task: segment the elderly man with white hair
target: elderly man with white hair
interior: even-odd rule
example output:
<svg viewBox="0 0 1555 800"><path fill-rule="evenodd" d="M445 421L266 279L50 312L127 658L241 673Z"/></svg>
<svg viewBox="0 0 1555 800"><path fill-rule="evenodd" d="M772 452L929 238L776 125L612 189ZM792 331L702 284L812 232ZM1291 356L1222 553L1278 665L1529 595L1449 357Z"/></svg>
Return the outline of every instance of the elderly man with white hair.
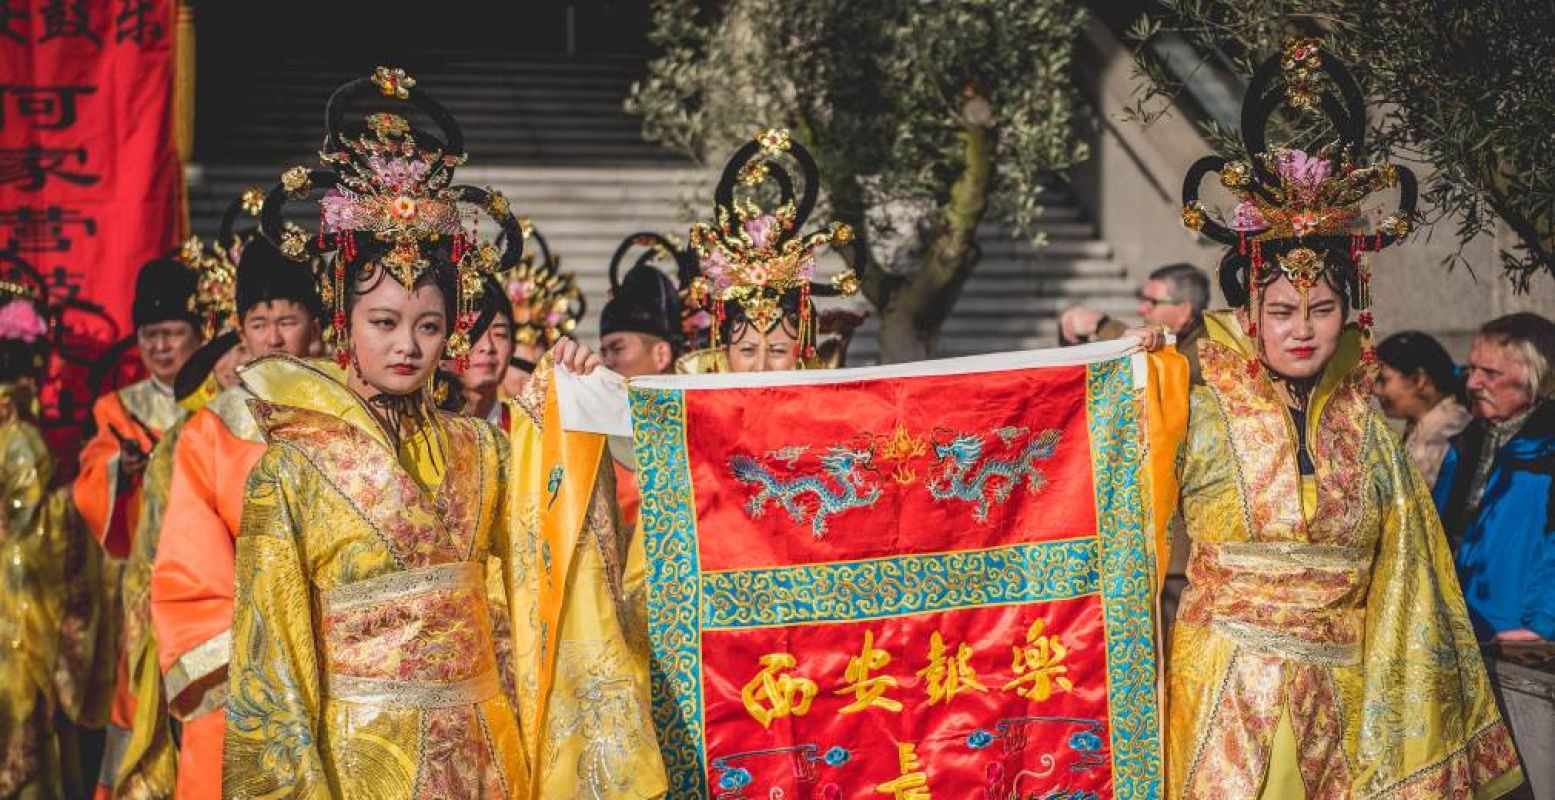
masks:
<svg viewBox="0 0 1555 800"><path fill-rule="evenodd" d="M1434 495L1449 535L1455 540L1457 567L1472 620L1482 640L1513 641L1555 640L1555 323L1536 314L1518 312L1484 324L1470 350L1467 384L1474 422L1456 438L1443 463Z"/></svg>

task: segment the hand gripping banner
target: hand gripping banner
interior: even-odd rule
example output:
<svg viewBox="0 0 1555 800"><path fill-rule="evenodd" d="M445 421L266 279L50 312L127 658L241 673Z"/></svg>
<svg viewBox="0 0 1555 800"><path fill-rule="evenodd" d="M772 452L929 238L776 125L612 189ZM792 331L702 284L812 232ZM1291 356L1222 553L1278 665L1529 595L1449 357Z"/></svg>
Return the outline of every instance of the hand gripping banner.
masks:
<svg viewBox="0 0 1555 800"><path fill-rule="evenodd" d="M1115 344L849 370L635 379L630 397L647 561L654 714L674 798L1153 798L1162 796L1154 607L1173 460L1183 432L1185 369L1175 352L1147 357Z"/></svg>

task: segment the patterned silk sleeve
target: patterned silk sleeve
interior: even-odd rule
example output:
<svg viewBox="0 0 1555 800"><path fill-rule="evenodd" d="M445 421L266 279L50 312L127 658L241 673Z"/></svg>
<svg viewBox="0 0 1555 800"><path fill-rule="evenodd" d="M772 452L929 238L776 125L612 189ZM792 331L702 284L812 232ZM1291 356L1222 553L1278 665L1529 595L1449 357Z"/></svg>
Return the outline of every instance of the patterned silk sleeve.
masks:
<svg viewBox="0 0 1555 800"><path fill-rule="evenodd" d="M1426 487L1384 421L1375 417L1369 421L1374 489L1383 499L1381 531L1367 603L1364 661L1365 684L1359 710L1365 732L1356 763L1367 765L1356 781L1357 796L1499 796L1521 782L1519 763L1508 732L1500 718L1443 533Z"/></svg>
<svg viewBox="0 0 1555 800"><path fill-rule="evenodd" d="M230 687L223 765L223 795L230 798L278 797L325 798L341 795L329 785L320 754L321 688L311 609L311 591L298 548L300 499L308 494L299 484L305 472L283 447L271 446L252 471L247 486L236 553L236 592L229 676Z"/></svg>
<svg viewBox="0 0 1555 800"><path fill-rule="evenodd" d="M52 735L51 699L46 676L56 650L52 634L57 631L60 589L64 576L60 574L56 531L40 516L44 486L50 475L50 458L36 429L26 423L8 422L0 426L0 501L5 505L0 517L0 797L47 795L58 792L57 775L51 773L47 745Z"/></svg>

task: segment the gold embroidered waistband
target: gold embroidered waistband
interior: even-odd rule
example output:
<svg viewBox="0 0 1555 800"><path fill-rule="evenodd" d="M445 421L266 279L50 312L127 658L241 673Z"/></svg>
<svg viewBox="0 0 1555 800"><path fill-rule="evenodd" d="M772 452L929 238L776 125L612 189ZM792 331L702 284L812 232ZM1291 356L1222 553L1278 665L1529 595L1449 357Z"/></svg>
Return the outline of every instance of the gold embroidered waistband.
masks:
<svg viewBox="0 0 1555 800"><path fill-rule="evenodd" d="M499 677L495 669L490 669L465 680L448 682L412 681L356 677L331 674L326 677L328 695L335 700L359 704L424 708L441 708L474 705L495 697L500 691Z"/></svg>
<svg viewBox="0 0 1555 800"><path fill-rule="evenodd" d="M1241 621L1221 618L1211 622L1211 629L1250 651L1275 657L1327 667L1352 666L1360 663L1360 647L1356 644L1313 642Z"/></svg>
<svg viewBox="0 0 1555 800"><path fill-rule="evenodd" d="M1226 542L1215 544L1194 543L1193 554L1208 553L1214 554L1220 565L1233 569L1366 569L1372 562L1367 548L1297 542Z"/></svg>
<svg viewBox="0 0 1555 800"><path fill-rule="evenodd" d="M473 562L458 562L397 572L344 585L322 593L321 598L324 613L334 613L372 605L428 591L466 589L484 593L485 575L483 565Z"/></svg>

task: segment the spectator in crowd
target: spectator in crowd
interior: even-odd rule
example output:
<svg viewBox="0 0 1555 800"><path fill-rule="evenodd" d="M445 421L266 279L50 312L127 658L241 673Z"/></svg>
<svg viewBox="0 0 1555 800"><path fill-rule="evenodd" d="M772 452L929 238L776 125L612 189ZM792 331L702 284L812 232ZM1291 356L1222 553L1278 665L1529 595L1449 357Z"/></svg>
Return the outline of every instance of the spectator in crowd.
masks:
<svg viewBox="0 0 1555 800"><path fill-rule="evenodd" d="M1434 495L1449 537L1455 544L1458 570L1470 613L1480 638L1507 641L1555 640L1555 398L1555 323L1536 314L1517 313L1486 322L1472 345L1466 384L1474 421L1452 444L1442 464Z"/></svg>
<svg viewBox="0 0 1555 800"><path fill-rule="evenodd" d="M1206 273L1191 264L1175 263L1153 270L1137 293L1137 311L1147 325L1162 326L1177 337L1176 348L1189 360L1191 381L1196 384L1201 382L1196 344L1204 331L1202 317L1210 301L1210 283ZM1060 318L1060 344L1065 346L1120 338L1129 327L1098 310L1084 306L1075 306L1066 310Z"/></svg>
<svg viewBox="0 0 1555 800"><path fill-rule="evenodd" d="M1382 341L1377 348L1380 367L1372 392L1387 418L1405 420L1403 442L1408 453L1429 486L1433 485L1451 440L1468 426L1472 418L1463 401L1463 387L1452 358L1437 340L1425 333L1410 331L1395 334Z"/></svg>

